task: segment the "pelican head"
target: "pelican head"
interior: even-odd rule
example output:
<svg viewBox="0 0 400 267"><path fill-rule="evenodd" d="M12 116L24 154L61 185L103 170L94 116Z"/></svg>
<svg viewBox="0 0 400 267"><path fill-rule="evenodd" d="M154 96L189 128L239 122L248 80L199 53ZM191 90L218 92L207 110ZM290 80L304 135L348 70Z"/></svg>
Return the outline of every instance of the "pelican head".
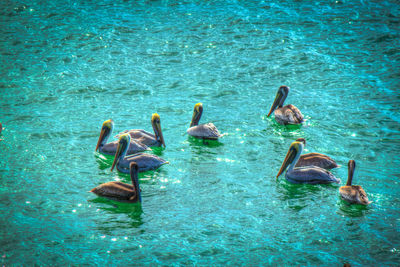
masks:
<svg viewBox="0 0 400 267"><path fill-rule="evenodd" d="M354 173L354 172L356 165L354 160L349 160L348 165L348 179L346 185L346 186L350 186L352 185L352 181Z"/></svg>
<svg viewBox="0 0 400 267"><path fill-rule="evenodd" d="M110 119L103 122L100 134L96 147L95 151L97 151L98 150L100 146L102 146L106 143L112 132L114 127L114 123L112 119Z"/></svg>
<svg viewBox="0 0 400 267"><path fill-rule="evenodd" d="M194 109L192 119L190 126L190 127L198 125L199 122L203 111L203 108L202 103L197 103L194 107Z"/></svg>
<svg viewBox="0 0 400 267"><path fill-rule="evenodd" d="M302 152L304 145L302 142L298 142L296 141L291 144L286 156L278 173L276 177L277 178L284 172L289 165L291 165L290 169L291 168L294 167L297 162L299 157Z"/></svg>
<svg viewBox="0 0 400 267"><path fill-rule="evenodd" d="M118 162L119 160L124 158L127 152L131 139L130 135L126 133L127 134L122 134L119 138L119 140L115 156L111 169L112 172L115 166Z"/></svg>
<svg viewBox="0 0 400 267"><path fill-rule="evenodd" d="M138 177L139 168L136 162L131 162L130 165L130 174L133 186L136 193L137 198L139 202L142 202L141 195L141 194Z"/></svg>
<svg viewBox="0 0 400 267"><path fill-rule="evenodd" d="M279 88L274 101L268 114L267 117L269 117L274 110L278 107L282 107L285 100L289 92L289 87L287 86L280 86L280 88Z"/></svg>
<svg viewBox="0 0 400 267"><path fill-rule="evenodd" d="M152 113L151 123L157 140L165 147L166 147L161 128L160 120L160 116L156 113L154 113L153 115Z"/></svg>
<svg viewBox="0 0 400 267"><path fill-rule="evenodd" d="M305 138L299 138L295 140L298 142L299 142L303 143L304 147L306 145L306 141Z"/></svg>

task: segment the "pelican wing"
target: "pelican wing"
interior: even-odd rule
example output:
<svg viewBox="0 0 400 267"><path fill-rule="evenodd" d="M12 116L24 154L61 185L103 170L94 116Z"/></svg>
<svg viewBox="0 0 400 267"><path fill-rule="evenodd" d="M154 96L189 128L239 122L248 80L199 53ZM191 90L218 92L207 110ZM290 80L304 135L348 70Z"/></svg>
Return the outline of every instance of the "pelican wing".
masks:
<svg viewBox="0 0 400 267"><path fill-rule="evenodd" d="M339 191L342 198L343 199L348 202L351 203L366 205L371 203L368 198L366 193L361 186L357 185L353 185L349 186L343 186L339 188Z"/></svg>
<svg viewBox="0 0 400 267"><path fill-rule="evenodd" d="M289 124L299 124L303 122L304 118L302 114L298 108L291 104L290 104L283 107L276 109L274 113L275 114L275 118L277 122L284 125Z"/></svg>
<svg viewBox="0 0 400 267"><path fill-rule="evenodd" d="M305 154L301 155L297 163L296 162L296 167L315 166L326 169L330 169L338 167L338 166L334 160L328 156L323 154L317 153L307 153L309 154Z"/></svg>
<svg viewBox="0 0 400 267"><path fill-rule="evenodd" d="M127 153L128 155L133 154L144 151L149 149L146 145L136 142L133 140L131 140L129 145ZM115 155L117 149L118 143L118 141L115 141L108 143L101 147L101 152L105 154L111 155Z"/></svg>
<svg viewBox="0 0 400 267"><path fill-rule="evenodd" d="M340 179L336 178L333 174L326 170L318 167L301 167L299 168L295 168L292 170L287 172L286 175L287 180L294 183L320 184L336 183L340 183Z"/></svg>
<svg viewBox="0 0 400 267"><path fill-rule="evenodd" d="M143 153L139 153L137 154L131 155L124 158L124 159L120 160L117 166L118 170L124 173L129 173L129 166L131 162L136 162L139 168L139 172L142 172L156 169L165 164L168 164L169 162L157 156L152 154Z"/></svg>
<svg viewBox="0 0 400 267"><path fill-rule="evenodd" d="M188 134L197 138L212 139L217 139L222 136L221 135L216 127L213 123L206 123L208 124L203 124L191 127L187 130L187 132Z"/></svg>
<svg viewBox="0 0 400 267"><path fill-rule="evenodd" d="M126 134L127 133L133 138L138 138L142 136L142 134L145 134L150 136L155 137L154 134L153 134L142 129L133 129L129 130L126 130L122 132L121 132L114 136L115 138L119 138L122 134Z"/></svg>
<svg viewBox="0 0 400 267"><path fill-rule="evenodd" d="M151 133L141 129L134 129L132 130L126 130L122 132L115 136L115 137L119 138L120 135L127 133L131 136L131 138L140 143L147 146L157 146L161 145L159 141L158 142L154 134Z"/></svg>
<svg viewBox="0 0 400 267"><path fill-rule="evenodd" d="M91 192L92 192L99 196L114 199L127 201L134 198L136 194L132 185L127 184L120 182L112 181L114 182L108 182L100 185L92 189Z"/></svg>

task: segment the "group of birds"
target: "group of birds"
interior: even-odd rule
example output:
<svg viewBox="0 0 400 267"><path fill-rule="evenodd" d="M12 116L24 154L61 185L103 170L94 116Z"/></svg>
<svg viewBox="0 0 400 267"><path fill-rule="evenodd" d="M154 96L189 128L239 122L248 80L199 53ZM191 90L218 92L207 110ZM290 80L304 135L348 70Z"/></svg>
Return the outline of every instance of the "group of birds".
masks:
<svg viewBox="0 0 400 267"><path fill-rule="evenodd" d="M121 201L132 202L141 202L141 197L138 176L139 172L156 169L169 162L155 155L147 153L140 153L154 146L161 146L165 147L165 143L161 128L160 117L156 112L150 120L155 134L139 129L127 130L116 135L120 140L108 143L107 142L113 131L114 125L113 120L108 120L103 123L95 151L115 156L112 166L111 171L116 167L118 171L130 174L132 185L114 181L102 184L90 190L99 196ZM287 169L285 176L288 181L294 183L319 184L340 183L340 180L327 170L338 167L335 161L328 156L318 153L310 153L301 155L306 143L305 138L299 138L291 144L276 178L277 178ZM295 125L304 123L304 117L298 108L291 104L284 106L283 105L289 93L289 86L280 86L267 117L269 117L274 111L275 119L281 125ZM192 119L187 133L193 137L205 140L216 140L222 136L213 123L199 124L203 109L202 103L197 103L194 107ZM348 163L348 179L346 185L339 188L341 198L349 203L367 205L371 203L362 187L358 185L351 185L355 168L355 161L351 159Z"/></svg>

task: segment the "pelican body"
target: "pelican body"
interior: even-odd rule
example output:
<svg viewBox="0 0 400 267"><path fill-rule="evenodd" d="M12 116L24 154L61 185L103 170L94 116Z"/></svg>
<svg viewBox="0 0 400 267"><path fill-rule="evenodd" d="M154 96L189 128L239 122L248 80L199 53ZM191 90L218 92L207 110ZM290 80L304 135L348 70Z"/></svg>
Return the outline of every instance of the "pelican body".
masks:
<svg viewBox="0 0 400 267"><path fill-rule="evenodd" d="M303 150L304 144L300 142L295 141L291 145L289 149L282 165L276 177L277 178L288 168L285 176L287 180L293 183L320 184L340 183L340 180L336 178L333 174L326 170L319 167L314 166L300 167L295 168L298 161Z"/></svg>
<svg viewBox="0 0 400 267"><path fill-rule="evenodd" d="M135 203L133 202L141 202L141 194L139 186L138 175L138 165L134 162L130 162L130 174L132 185L116 181L108 182L100 185L94 188L90 191L101 197L105 197L111 199L119 201Z"/></svg>
<svg viewBox="0 0 400 267"><path fill-rule="evenodd" d="M335 161L333 159L326 155L319 153L312 152L314 153L309 153L301 155L295 167L316 166L325 169L330 169L339 167ZM304 138L300 138L295 141L301 142L305 145L306 145L306 141Z"/></svg>
<svg viewBox="0 0 400 267"><path fill-rule="evenodd" d="M276 95L275 99L267 116L268 117L270 116L273 111L274 111L275 119L279 124L286 125L290 124L292 125L299 124L303 123L304 119L303 115L302 114L298 108L291 104L284 106L283 105L286 98L289 92L289 87L285 86L280 86Z"/></svg>
<svg viewBox="0 0 400 267"><path fill-rule="evenodd" d="M107 141L111 135L114 127L114 123L111 119L104 122L103 123L98 141L96 147L95 151L98 151L97 150L101 153L111 155L115 155L116 151L117 151L118 141L114 141L109 143L107 143ZM150 149L147 146L140 143L136 142L133 140L131 140L128 147L127 153L128 155L137 153L143 151Z"/></svg>
<svg viewBox="0 0 400 267"><path fill-rule="evenodd" d="M118 137L123 134L127 133L130 135L131 139L136 141L149 147L154 146L164 146L165 148L165 142L163 136L162 129L161 131L160 117L157 113L153 113L151 120L151 123L153 128L154 134L153 134L141 129L137 129L127 130L118 134L116 137Z"/></svg>
<svg viewBox="0 0 400 267"><path fill-rule="evenodd" d="M368 198L366 193L362 187L358 185L352 185L352 181L355 168L355 164L356 165L354 160L350 160L348 163L348 179L346 185L347 186L342 186L339 188L339 192L342 199L352 204L356 204L367 205L371 203L372 203Z"/></svg>
<svg viewBox="0 0 400 267"><path fill-rule="evenodd" d="M196 138L205 139L216 140L220 137L222 136L219 132L215 125L212 123L202 124L198 124L202 115L203 109L202 103L197 103L194 107L194 109L192 119L190 126L190 127L187 131L188 134Z"/></svg>
<svg viewBox="0 0 400 267"><path fill-rule="evenodd" d="M119 139L118 145L114 160L111 169L112 172L116 165L118 171L125 173L129 173L129 167L131 162L135 162L138 166L138 171L141 172L157 169L161 166L170 163L155 155L151 154L143 153L139 153L125 157L128 149L128 144L131 142L131 138L129 134L122 134Z"/></svg>

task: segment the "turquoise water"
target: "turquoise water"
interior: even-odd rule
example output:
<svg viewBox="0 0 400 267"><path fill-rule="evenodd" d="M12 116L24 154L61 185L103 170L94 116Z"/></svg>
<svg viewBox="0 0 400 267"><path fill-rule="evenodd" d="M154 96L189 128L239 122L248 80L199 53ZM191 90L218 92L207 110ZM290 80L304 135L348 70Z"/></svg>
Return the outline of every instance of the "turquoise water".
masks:
<svg viewBox="0 0 400 267"><path fill-rule="evenodd" d="M35 1L0 1L0 108L0 120L5 128L0 137L0 196L1 226L0 263L4 265L128 265L308 265L339 266L346 262L355 265L400 265L400 117L399 113L400 95L400 5L395 1L323 1L308 3L297 1L181 1ZM102 122L111 117L115 122L115 133L126 129L141 128L151 131L150 118L153 112L159 113L167 147L152 152L171 162L158 170L140 174L143 205L120 203L96 197L89 190L103 182L112 181L130 182L128 175L109 171L113 158L94 153ZM306 151L328 154L344 167L332 171L345 184L347 177L347 161L353 158L357 163L355 183L363 186L373 203L366 208L347 205L339 199L338 185L295 185L275 177L291 142L300 136L307 139ZM297 105L307 120L301 128L285 128L266 116L278 88L282 83L292 87L286 103ZM225 136L219 141L206 145L185 135L191 119L193 107L196 102L203 102L204 110L201 122L213 122Z"/></svg>

